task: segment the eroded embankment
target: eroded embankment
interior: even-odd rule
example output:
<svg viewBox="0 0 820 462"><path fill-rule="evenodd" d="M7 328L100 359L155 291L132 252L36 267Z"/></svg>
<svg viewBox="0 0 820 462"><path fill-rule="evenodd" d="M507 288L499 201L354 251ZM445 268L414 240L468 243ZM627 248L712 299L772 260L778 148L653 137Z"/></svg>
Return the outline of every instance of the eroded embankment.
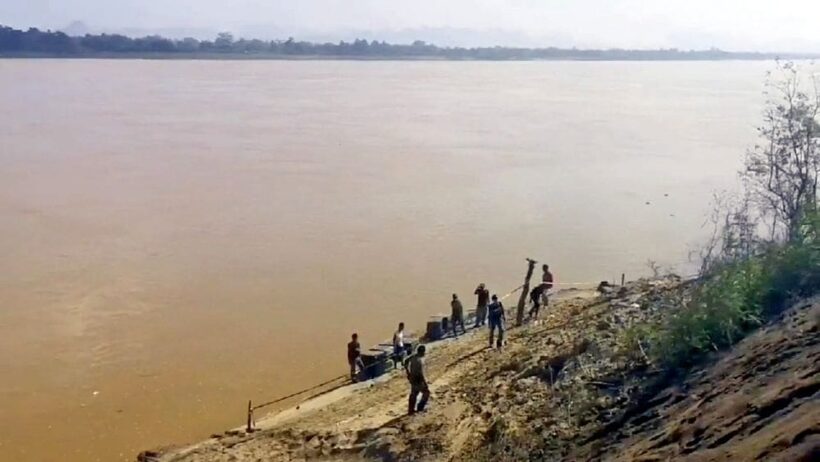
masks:
<svg viewBox="0 0 820 462"><path fill-rule="evenodd" d="M581 459L631 460L710 460L719 461L742 460L795 462L820 460L820 297L794 305L779 318L742 341L730 351L716 356L705 366L696 369L680 382L663 388L654 396L637 404L632 413L573 453Z"/></svg>
<svg viewBox="0 0 820 462"><path fill-rule="evenodd" d="M352 390L325 404L262 422L264 430L247 436L241 432L221 436L186 449L166 451L158 460L167 461L408 460L671 460L797 460L817 454L820 417L818 406L819 303L803 303L786 312L783 318L742 341L731 351L694 370L685 380L671 380L623 347L624 330L635 324L666 315L678 301L682 290L679 280L631 282L618 296L599 298L569 297L555 304L542 321L512 331L507 346L501 351L487 349L484 330L459 341L435 344L428 359L433 402L426 414L405 416L407 383L400 375L383 383Z"/></svg>

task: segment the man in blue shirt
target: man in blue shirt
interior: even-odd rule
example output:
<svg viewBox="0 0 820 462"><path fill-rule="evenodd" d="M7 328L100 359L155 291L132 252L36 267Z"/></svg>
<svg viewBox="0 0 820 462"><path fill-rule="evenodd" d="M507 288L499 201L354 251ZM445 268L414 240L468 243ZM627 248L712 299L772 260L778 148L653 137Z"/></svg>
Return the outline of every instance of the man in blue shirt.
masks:
<svg viewBox="0 0 820 462"><path fill-rule="evenodd" d="M500 349L503 343L504 330L505 320L506 322L504 306L498 299L497 295L492 295L492 302L488 307L488 315L490 331L490 335L489 340L491 349L493 347L494 333L497 328L498 330L498 337L496 347Z"/></svg>

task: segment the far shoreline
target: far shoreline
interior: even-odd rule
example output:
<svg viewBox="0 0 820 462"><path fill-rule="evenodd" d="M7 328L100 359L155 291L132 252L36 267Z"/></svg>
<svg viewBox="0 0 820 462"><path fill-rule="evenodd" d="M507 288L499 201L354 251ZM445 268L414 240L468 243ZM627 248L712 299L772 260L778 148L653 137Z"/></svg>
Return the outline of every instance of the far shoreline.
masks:
<svg viewBox="0 0 820 462"><path fill-rule="evenodd" d="M297 40L290 36L287 40L235 39L230 32L220 32L214 40L199 40L195 38L172 38L155 35L136 37L118 34L83 34L39 29L33 26L26 30L0 25L0 58L153 59L204 60L260 60L395 61L674 61L820 60L820 50L787 51L783 50L725 50L713 47L707 49L649 48L632 49L615 47L604 48L492 46L441 46L418 39L410 43L395 43L357 38L351 42L341 41L337 43Z"/></svg>
<svg viewBox="0 0 820 462"><path fill-rule="evenodd" d="M5 60L41 59L46 60L123 60L180 61L348 61L371 62L639 62L643 63L650 62L760 62L784 59L795 61L810 61L820 59L820 55L783 56L769 55L751 56L747 55L714 57L678 57L658 58L626 57L599 57L569 56L549 58L532 58L514 57L497 59L470 57L457 58L432 55L416 56L306 55L264 54L189 53L104 53L82 54L38 53L0 53L0 59Z"/></svg>

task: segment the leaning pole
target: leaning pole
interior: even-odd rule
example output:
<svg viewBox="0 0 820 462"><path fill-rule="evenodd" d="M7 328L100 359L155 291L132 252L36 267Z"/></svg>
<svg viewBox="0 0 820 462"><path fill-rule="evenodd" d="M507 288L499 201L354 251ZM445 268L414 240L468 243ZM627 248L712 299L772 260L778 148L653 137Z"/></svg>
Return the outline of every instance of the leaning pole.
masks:
<svg viewBox="0 0 820 462"><path fill-rule="evenodd" d="M529 293L530 281L534 271L535 266L537 262L527 257L528 267L521 293L517 307L516 320L516 325L519 326L523 325L526 300Z"/></svg>

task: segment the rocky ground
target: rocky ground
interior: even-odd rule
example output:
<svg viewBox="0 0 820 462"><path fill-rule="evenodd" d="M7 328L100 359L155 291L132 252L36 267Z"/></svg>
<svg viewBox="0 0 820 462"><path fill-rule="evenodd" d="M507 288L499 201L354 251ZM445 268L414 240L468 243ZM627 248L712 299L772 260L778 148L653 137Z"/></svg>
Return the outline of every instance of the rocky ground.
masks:
<svg viewBox="0 0 820 462"><path fill-rule="evenodd" d="M318 405L308 405L259 421L260 432L231 431L194 446L143 453L142 460L199 462L319 460L330 461L389 460L401 461L610 460L784 460L820 460L820 300L798 304L777 321L742 341L731 351L715 356L683 378L675 378L651 365L639 347L628 341L627 329L643 321L669 315L686 292L686 285L674 278L651 281L639 281L604 297L591 297L587 292L566 292L539 321L511 331L506 346L500 351L486 347L486 331L471 333L459 340L434 343L427 361L433 400L427 413L405 416L407 383L399 373L385 382L334 393L336 397Z"/></svg>

